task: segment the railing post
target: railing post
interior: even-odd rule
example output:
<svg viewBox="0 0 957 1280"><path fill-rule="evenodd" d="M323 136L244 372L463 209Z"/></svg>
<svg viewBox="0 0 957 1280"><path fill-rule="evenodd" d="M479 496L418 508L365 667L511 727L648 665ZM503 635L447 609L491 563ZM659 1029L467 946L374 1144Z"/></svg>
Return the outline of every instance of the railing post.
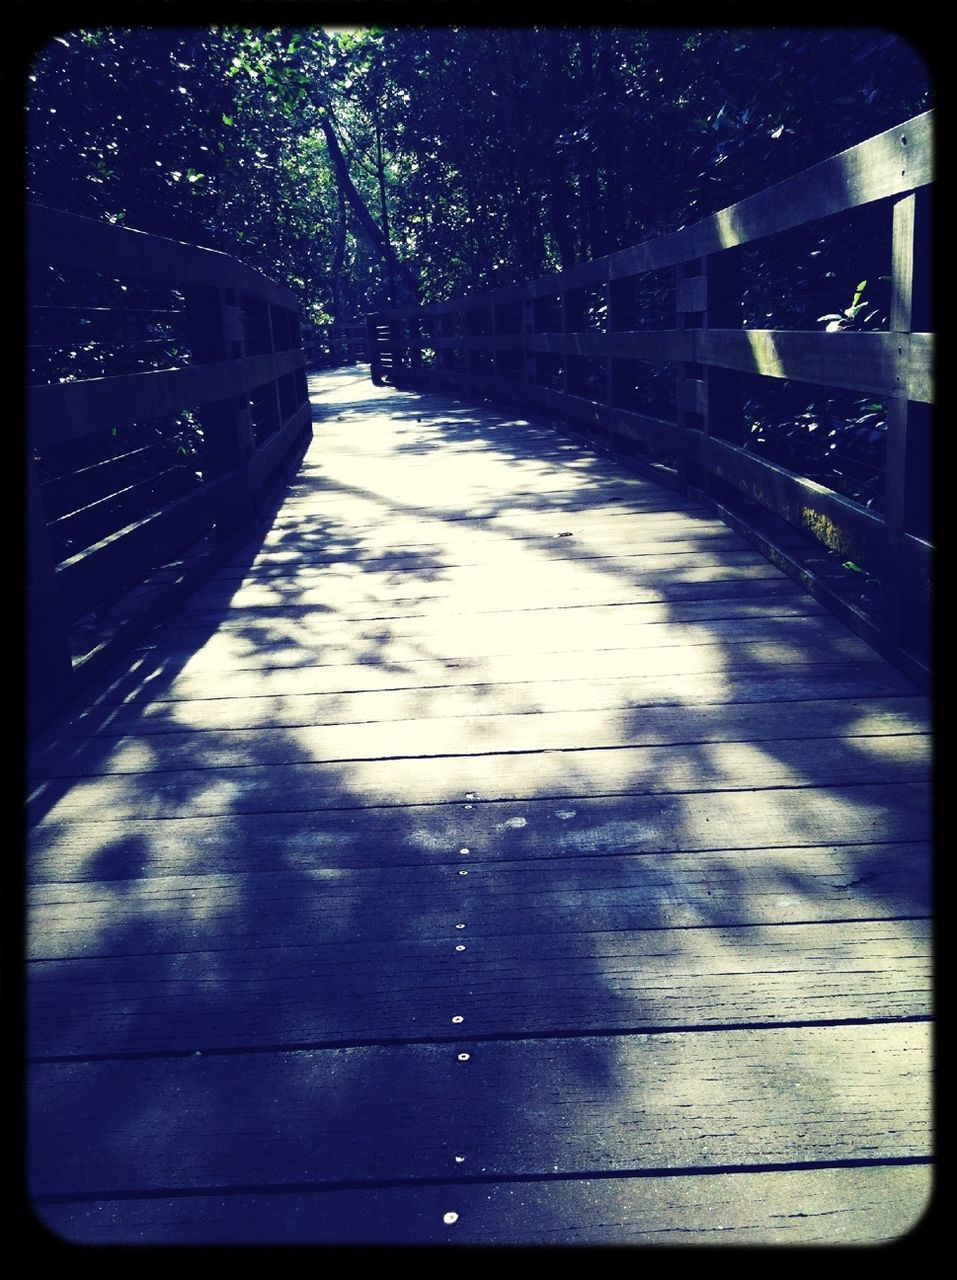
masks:
<svg viewBox="0 0 957 1280"><path fill-rule="evenodd" d="M225 399L201 406L199 416L209 453L210 478L232 471L237 472L237 484L233 503L217 524L217 534L220 539L230 536L250 524L254 517L254 504L247 477L247 469L255 453L253 426L248 394L244 390ZM194 360L198 364L243 358L246 354L245 331L239 297L236 290L202 286L186 290L187 332Z"/></svg>
<svg viewBox="0 0 957 1280"><path fill-rule="evenodd" d="M563 290L560 295L562 335L567 335L575 331L577 320L576 310L573 300L573 292L569 290ZM571 395L574 381L571 375L571 364L572 356L570 352L566 350L561 353L561 388L564 394Z"/></svg>
<svg viewBox="0 0 957 1280"><path fill-rule="evenodd" d="M28 649L27 690L28 706L33 707L46 697L62 689L67 683L72 673L72 660L68 643L67 630L60 606L55 576L56 571L36 466L31 450L27 450L27 508L28 602L27 631Z"/></svg>
<svg viewBox="0 0 957 1280"><path fill-rule="evenodd" d="M696 330L715 328L740 329L742 324L742 288L739 251L732 248L681 264L676 270L675 303L677 329ZM679 361L677 370L676 411L679 427L700 433L701 440L713 435L737 444L743 441L742 401L740 375L733 371L701 364L695 361ZM707 468L688 458L684 442L679 457L679 478L685 490L695 498L706 499L712 495L712 480Z"/></svg>
<svg viewBox="0 0 957 1280"><path fill-rule="evenodd" d="M527 338L535 333L534 299L530 296L524 296L521 301L521 326L523 361L522 368L522 378L524 382L535 384L537 380L537 363L535 351L529 346Z"/></svg>
<svg viewBox="0 0 957 1280"><path fill-rule="evenodd" d="M613 333L621 331L624 327L625 310L624 301L624 292L628 285L624 280L609 280L605 285L606 319L606 336L610 337ZM620 406L624 379L624 362L611 354L607 360L606 385L606 403L611 407Z"/></svg>
<svg viewBox="0 0 957 1280"><path fill-rule="evenodd" d="M366 319L366 328L371 380L374 385L379 386L384 385L383 371L378 329L381 318L380 313L369 313Z"/></svg>
<svg viewBox="0 0 957 1280"><path fill-rule="evenodd" d="M268 353L273 354L278 350L276 331L276 318L273 304L266 304L266 333ZM280 381L277 377L272 383L272 393L275 405L277 430L281 429L285 420L280 389Z"/></svg>
<svg viewBox="0 0 957 1280"><path fill-rule="evenodd" d="M408 316L409 345L409 366L413 376L421 375L422 357L422 341L420 319L420 312Z"/></svg>
<svg viewBox="0 0 957 1280"><path fill-rule="evenodd" d="M499 343L500 332L499 327L499 308L493 303L491 307L490 329L491 341L491 370L493 379L498 380L502 379L502 369L503 365Z"/></svg>
<svg viewBox="0 0 957 1280"><path fill-rule="evenodd" d="M882 638L891 654L911 653L923 667L929 665L929 628L924 635L919 621L928 617L930 582L912 579L904 542L906 534L930 542L931 453L929 408L909 400L908 383L911 332L924 332L931 328L930 267L930 188L922 188L897 199L893 204L890 332L898 338L896 392L887 398L887 435L885 465L885 551Z"/></svg>
<svg viewBox="0 0 957 1280"><path fill-rule="evenodd" d="M402 319L393 313L391 314L388 323L389 341L391 352L392 371L391 380L393 386L399 386L405 365L404 354L404 346L402 336Z"/></svg>

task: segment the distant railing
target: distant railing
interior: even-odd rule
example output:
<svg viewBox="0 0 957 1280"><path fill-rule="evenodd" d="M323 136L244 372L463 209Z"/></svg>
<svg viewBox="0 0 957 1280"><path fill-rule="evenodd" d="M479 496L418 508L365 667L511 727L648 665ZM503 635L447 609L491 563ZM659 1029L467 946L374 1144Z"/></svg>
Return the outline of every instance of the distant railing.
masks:
<svg viewBox="0 0 957 1280"><path fill-rule="evenodd" d="M364 320L330 325L306 325L302 327L304 348L307 354L310 368L332 368L368 360L367 328Z"/></svg>
<svg viewBox="0 0 957 1280"><path fill-rule="evenodd" d="M311 436L311 420L296 296L225 254L36 206L29 209L28 442L28 657L32 707L55 703L88 665L101 666L132 628L145 629L195 573L248 538L278 487L300 460Z"/></svg>
<svg viewBox="0 0 957 1280"><path fill-rule="evenodd" d="M930 299L929 192L932 179L932 112L908 121L682 230L534 281L424 307L376 313L367 317L372 381L414 386L446 386L543 411L559 423L643 466L636 448L667 459L652 466L653 473L714 504L717 511L838 612L867 639L921 681L930 669L931 534L930 513L932 346ZM743 328L743 245L880 201L889 211L890 310L887 331L790 331ZM886 447L881 514L821 483L768 461L746 447L742 379L749 374L878 396L886 413ZM880 584L876 609L850 602L829 573L810 568L773 530L778 523L812 536L855 570L863 566ZM676 366L669 386L675 406L671 413L634 408L635 361ZM633 293L667 272L674 295L673 328L635 326Z"/></svg>

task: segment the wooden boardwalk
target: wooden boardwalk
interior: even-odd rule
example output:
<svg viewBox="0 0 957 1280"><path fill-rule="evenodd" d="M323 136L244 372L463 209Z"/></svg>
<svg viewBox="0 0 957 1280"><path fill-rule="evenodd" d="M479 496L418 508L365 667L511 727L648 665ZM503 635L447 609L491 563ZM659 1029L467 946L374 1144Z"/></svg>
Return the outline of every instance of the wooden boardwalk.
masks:
<svg viewBox="0 0 957 1280"><path fill-rule="evenodd" d="M29 1178L40 1219L71 1241L146 1243L846 1243L896 1238L921 1218L930 1190L929 721L927 698L705 510L537 426L442 397L377 389L355 369L311 379L321 410L310 452L270 532L159 628L90 706L34 751L29 852Z"/></svg>

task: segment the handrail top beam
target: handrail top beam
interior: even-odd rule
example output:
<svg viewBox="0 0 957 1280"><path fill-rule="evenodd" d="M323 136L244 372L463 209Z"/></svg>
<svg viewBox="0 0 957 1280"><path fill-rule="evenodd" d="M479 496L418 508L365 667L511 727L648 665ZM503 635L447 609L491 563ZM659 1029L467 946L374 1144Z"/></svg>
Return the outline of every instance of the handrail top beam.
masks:
<svg viewBox="0 0 957 1280"><path fill-rule="evenodd" d="M278 306L298 309L299 301L293 292L222 251L173 240L150 233L31 203L28 207L27 254L30 266L58 265L78 267L175 287L197 287L230 288Z"/></svg>
<svg viewBox="0 0 957 1280"><path fill-rule="evenodd" d="M434 316L475 308L485 308L551 296L571 289L603 286L611 281L677 265L889 197L905 194L933 182L933 110L929 110L851 147L691 225L604 256L573 265L563 271L528 282L412 308L382 310L372 313L376 317Z"/></svg>

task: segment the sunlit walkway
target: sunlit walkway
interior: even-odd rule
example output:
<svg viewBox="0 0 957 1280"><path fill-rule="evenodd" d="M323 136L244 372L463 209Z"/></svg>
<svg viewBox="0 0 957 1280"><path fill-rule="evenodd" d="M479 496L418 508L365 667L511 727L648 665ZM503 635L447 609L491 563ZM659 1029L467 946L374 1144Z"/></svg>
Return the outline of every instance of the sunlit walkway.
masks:
<svg viewBox="0 0 957 1280"><path fill-rule="evenodd" d="M782 1243L879 1241L907 1230L921 1214L929 1189L929 722L927 700L903 677L705 510L527 422L444 398L374 388L360 368L314 376L315 441L268 535L191 599L36 762L29 859L30 1176L37 1212L67 1239L99 1242Z"/></svg>

